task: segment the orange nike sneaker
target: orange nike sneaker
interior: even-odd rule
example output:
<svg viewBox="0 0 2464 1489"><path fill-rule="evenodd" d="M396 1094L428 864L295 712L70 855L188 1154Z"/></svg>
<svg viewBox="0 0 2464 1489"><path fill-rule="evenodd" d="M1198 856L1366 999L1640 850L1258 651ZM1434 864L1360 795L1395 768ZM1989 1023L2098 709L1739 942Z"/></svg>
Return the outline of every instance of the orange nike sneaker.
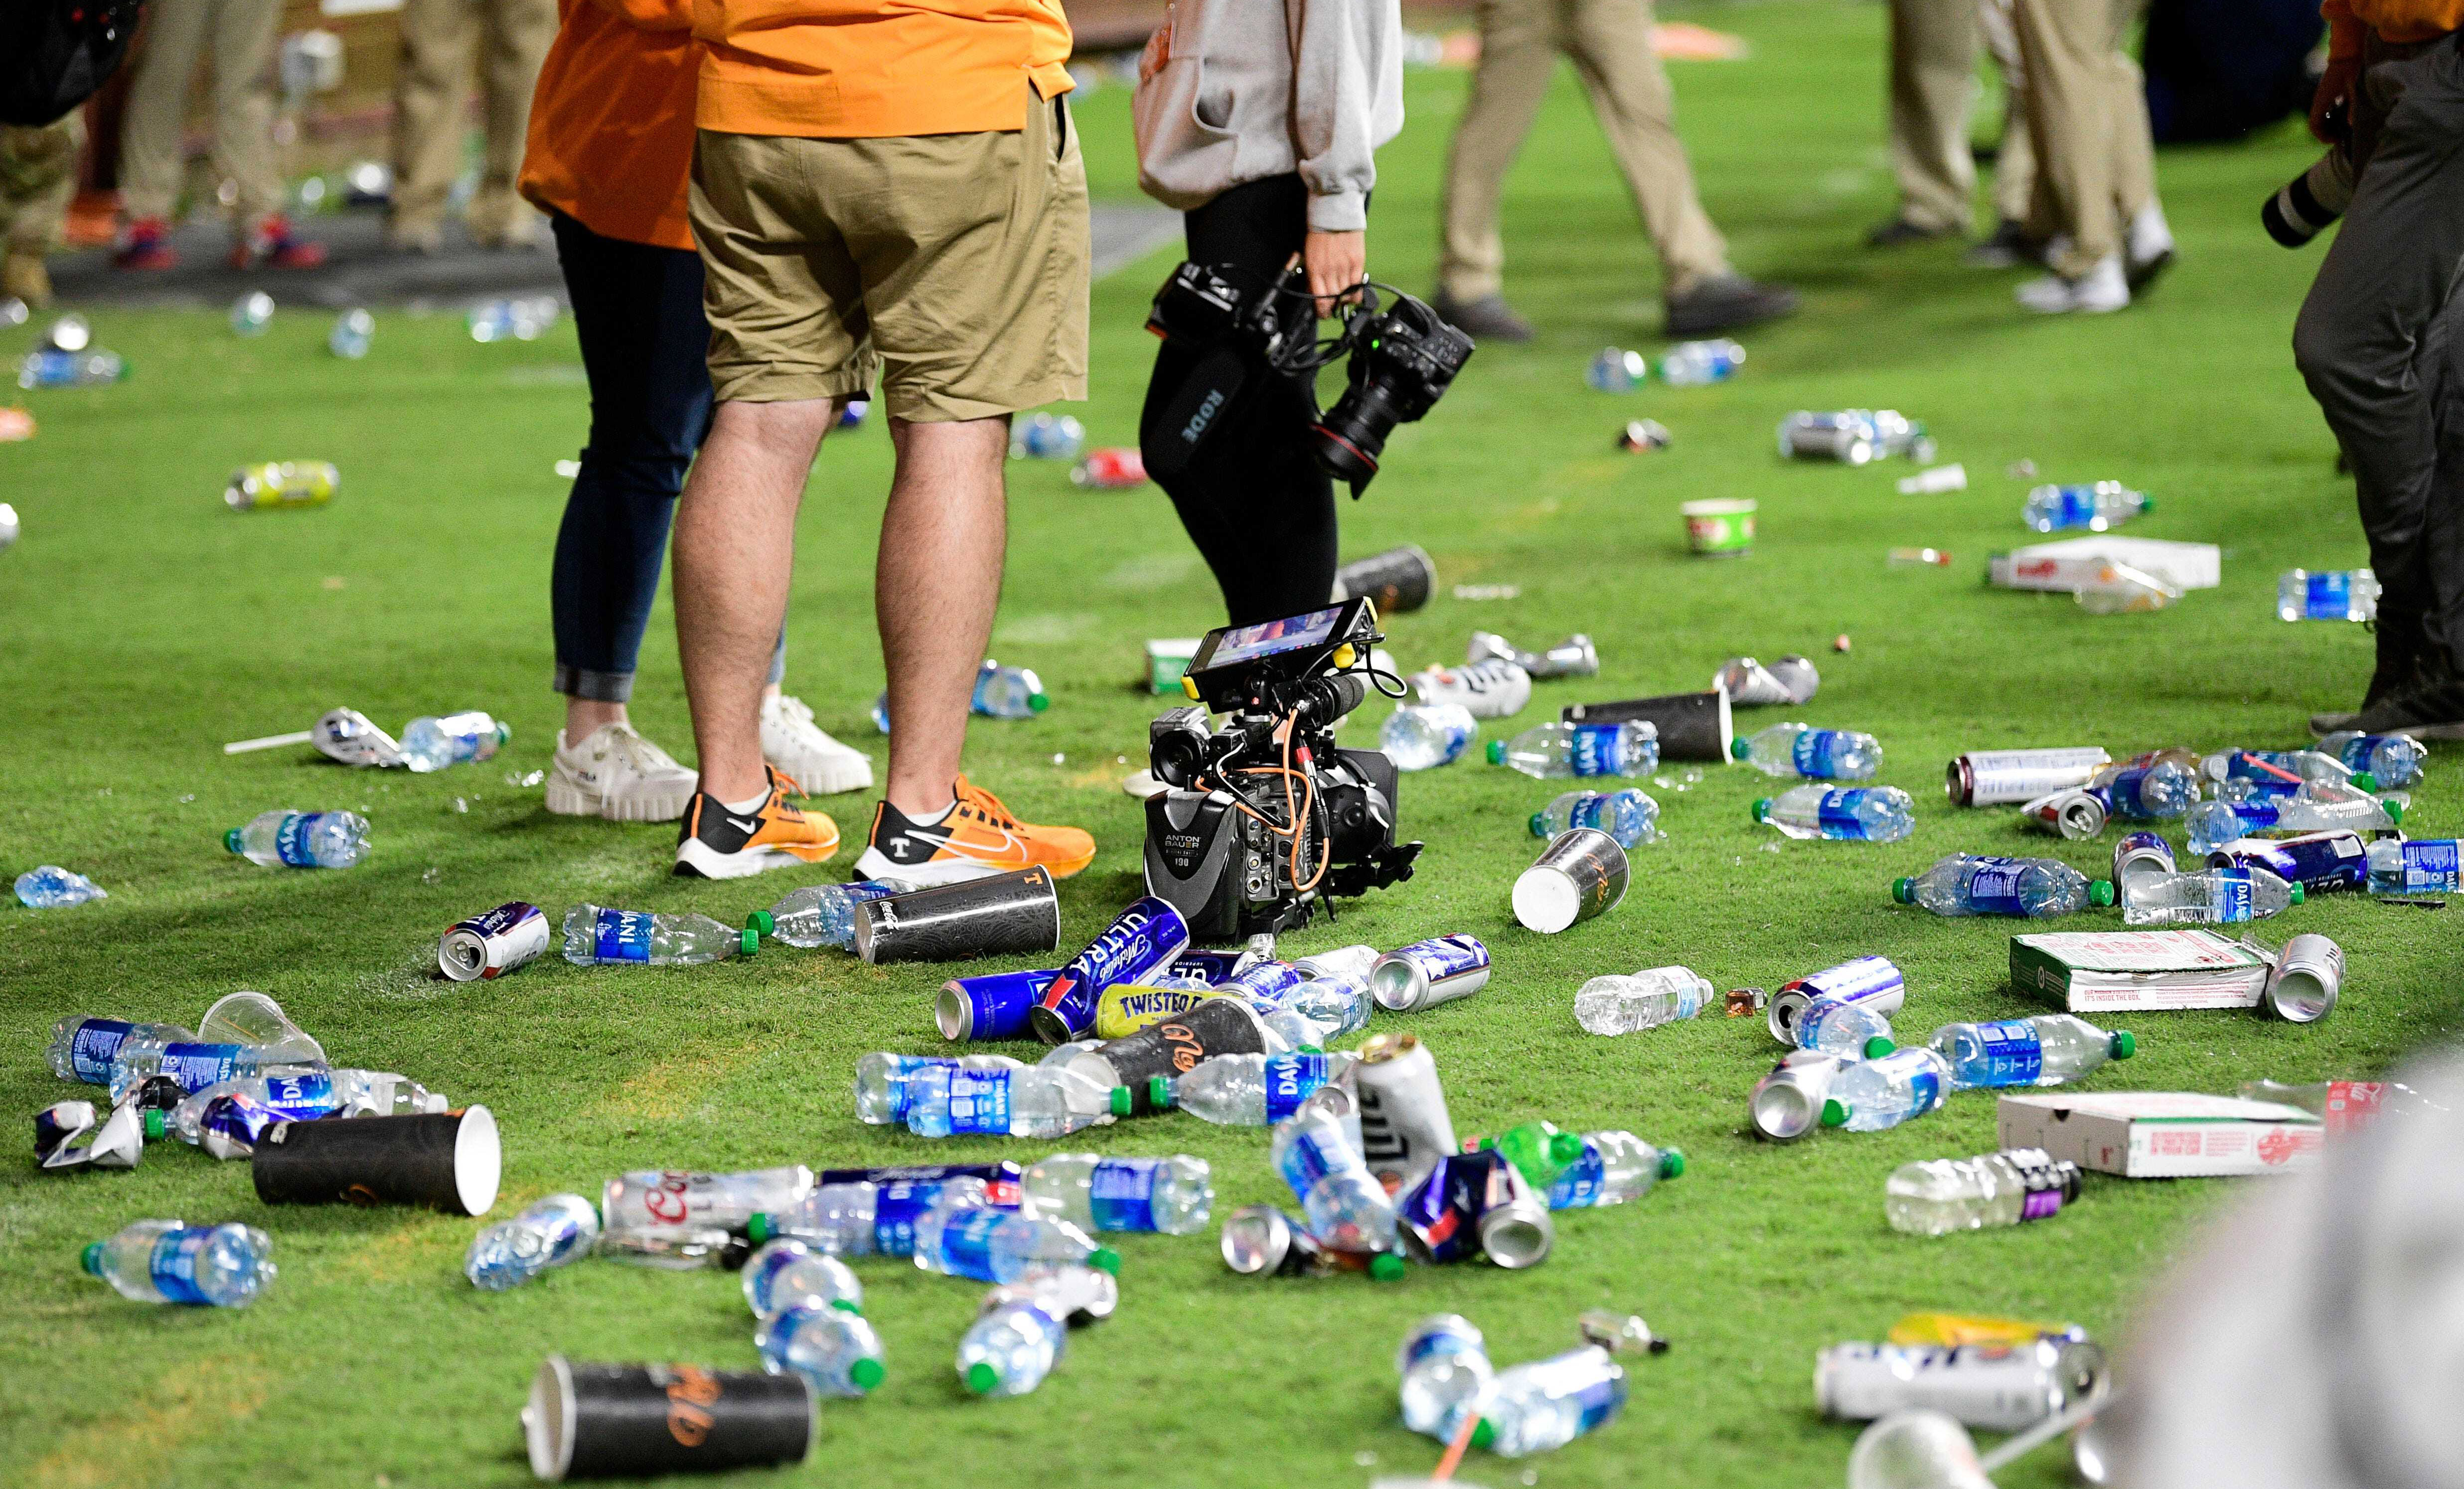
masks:
<svg viewBox="0 0 2464 1489"><path fill-rule="evenodd" d="M769 869L822 862L837 853L842 836L834 821L825 813L803 811L787 801L797 788L793 780L771 768L769 793L762 805L747 815L737 813L708 793L696 790L687 806L681 823L673 875L722 879L748 877Z"/></svg>
<svg viewBox="0 0 2464 1489"><path fill-rule="evenodd" d="M854 865L858 879L897 878L922 887L955 882L1043 865L1057 878L1068 878L1086 869L1096 849L1090 834L1076 828L1024 824L1017 821L996 797L960 775L955 784L956 803L939 822L916 824L885 800L878 805L867 849Z"/></svg>

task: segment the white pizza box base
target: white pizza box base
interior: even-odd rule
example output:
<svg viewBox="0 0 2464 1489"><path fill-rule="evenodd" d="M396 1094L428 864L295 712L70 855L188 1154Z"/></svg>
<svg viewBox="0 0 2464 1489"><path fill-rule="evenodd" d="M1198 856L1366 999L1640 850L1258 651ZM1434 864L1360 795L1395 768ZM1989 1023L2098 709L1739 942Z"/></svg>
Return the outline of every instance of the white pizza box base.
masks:
<svg viewBox="0 0 2464 1489"><path fill-rule="evenodd" d="M2299 1171L2318 1162L2324 1129L2317 1116L2288 1105L2191 1093L2126 1092L2099 1094L2037 1093L2001 1096L1998 1105L1998 1141L2002 1150L2035 1146L2086 1169L2131 1178L2238 1176Z"/></svg>
<svg viewBox="0 0 2464 1489"><path fill-rule="evenodd" d="M2009 975L2014 992L2043 996L2075 1014L2122 1011L2250 1008L2258 1004L2272 959L2249 944L2204 928L2029 933L2012 937Z"/></svg>
<svg viewBox="0 0 2464 1489"><path fill-rule="evenodd" d="M2074 592L2094 580L2103 564L2116 562L2164 576L2181 589L2212 589L2220 584L2220 548L2211 544L2099 534L2026 546L1990 559L1989 583L2005 588Z"/></svg>

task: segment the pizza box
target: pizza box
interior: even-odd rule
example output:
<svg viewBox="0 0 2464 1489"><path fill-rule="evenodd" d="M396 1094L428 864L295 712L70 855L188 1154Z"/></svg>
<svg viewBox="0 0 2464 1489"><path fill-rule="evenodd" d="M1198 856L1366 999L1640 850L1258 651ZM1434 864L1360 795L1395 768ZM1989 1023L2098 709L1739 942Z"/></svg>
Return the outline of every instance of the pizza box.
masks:
<svg viewBox="0 0 2464 1489"><path fill-rule="evenodd" d="M2037 1147L2087 1169L2131 1178L2237 1176L2299 1171L2318 1162L2325 1131L2318 1116L2289 1105L2192 1093L2133 1092L2084 1094L2043 1092L2001 1096L1997 1109L2000 1148Z"/></svg>
<svg viewBox="0 0 2464 1489"><path fill-rule="evenodd" d="M2073 1013L2114 1011L2249 1008L2258 1004L2274 957L2254 945L2203 928L2037 933L2013 936L2010 952L2010 982L2015 992L2040 994Z"/></svg>
<svg viewBox="0 0 2464 1489"><path fill-rule="evenodd" d="M2120 563L2166 578L2181 589L2212 589L2220 584L2220 549L2214 544L2127 537L2106 533L2029 545L1989 559L1989 583L2003 588L2074 592L2093 583L2105 564Z"/></svg>

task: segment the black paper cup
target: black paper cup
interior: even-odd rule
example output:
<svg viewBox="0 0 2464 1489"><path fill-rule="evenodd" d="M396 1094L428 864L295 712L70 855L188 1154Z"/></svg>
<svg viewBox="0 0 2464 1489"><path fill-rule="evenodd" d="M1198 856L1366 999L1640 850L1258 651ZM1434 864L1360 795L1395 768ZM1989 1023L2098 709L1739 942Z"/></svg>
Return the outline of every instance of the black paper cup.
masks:
<svg viewBox="0 0 2464 1489"><path fill-rule="evenodd" d="M1369 597L1381 616L1415 611L1427 604L1437 583L1434 562L1419 545L1407 544L1343 565L1338 570L1332 598L1337 601L1357 597Z"/></svg>
<svg viewBox="0 0 2464 1489"><path fill-rule="evenodd" d="M499 1185L501 1155L496 1122L487 1107L476 1104L459 1112L285 1122L273 1126L255 1145L251 1169L257 1197L266 1204L404 1205L477 1217L492 1209Z"/></svg>
<svg viewBox="0 0 2464 1489"><path fill-rule="evenodd" d="M853 949L866 962L876 965L916 961L947 961L1056 950L1060 944L1061 919L1050 871L1037 867L1014 873L919 890L863 902L854 911Z"/></svg>
<svg viewBox="0 0 2464 1489"><path fill-rule="evenodd" d="M553 1354L539 1367L521 1416L532 1468L539 1478L646 1478L673 1473L709 1472L803 1461L814 1437L812 1389L802 1375L723 1372L683 1364L616 1365L576 1364Z"/></svg>
<svg viewBox="0 0 2464 1489"><path fill-rule="evenodd" d="M1729 747L1734 736L1730 700L1726 691L1715 689L1705 692L1566 706L1560 716L1567 722L1649 722L1657 726L1661 758L1665 761L1729 761Z"/></svg>
<svg viewBox="0 0 2464 1489"><path fill-rule="evenodd" d="M1089 1061L1085 1068L1102 1084L1108 1075L1130 1091L1132 1115L1145 1115L1156 1111L1149 1082L1156 1077L1177 1078L1215 1056L1265 1052L1266 1031L1244 998L1229 995L1210 998L1187 1011L1077 1056L1071 1066Z"/></svg>
<svg viewBox="0 0 2464 1489"><path fill-rule="evenodd" d="M1520 924L1533 931L1551 935L1615 908L1625 898L1631 868L1623 849L1607 833L1592 828L1573 828L1556 835L1530 868L1518 878L1511 894L1512 908Z"/></svg>

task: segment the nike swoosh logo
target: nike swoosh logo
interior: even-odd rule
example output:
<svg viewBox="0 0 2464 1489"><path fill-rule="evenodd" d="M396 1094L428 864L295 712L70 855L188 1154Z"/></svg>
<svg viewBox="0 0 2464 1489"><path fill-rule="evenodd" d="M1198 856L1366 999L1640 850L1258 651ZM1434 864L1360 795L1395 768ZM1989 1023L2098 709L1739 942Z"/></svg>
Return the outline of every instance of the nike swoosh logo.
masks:
<svg viewBox="0 0 2464 1489"><path fill-rule="evenodd" d="M943 849L961 856L986 860L1009 852L1024 853L1025 844L1007 829L1001 829L1004 842L997 848L985 849L946 840L940 845Z"/></svg>
<svg viewBox="0 0 2464 1489"><path fill-rule="evenodd" d="M729 823L748 834L754 833L759 828L759 820L745 820L730 815L725 818Z"/></svg>

